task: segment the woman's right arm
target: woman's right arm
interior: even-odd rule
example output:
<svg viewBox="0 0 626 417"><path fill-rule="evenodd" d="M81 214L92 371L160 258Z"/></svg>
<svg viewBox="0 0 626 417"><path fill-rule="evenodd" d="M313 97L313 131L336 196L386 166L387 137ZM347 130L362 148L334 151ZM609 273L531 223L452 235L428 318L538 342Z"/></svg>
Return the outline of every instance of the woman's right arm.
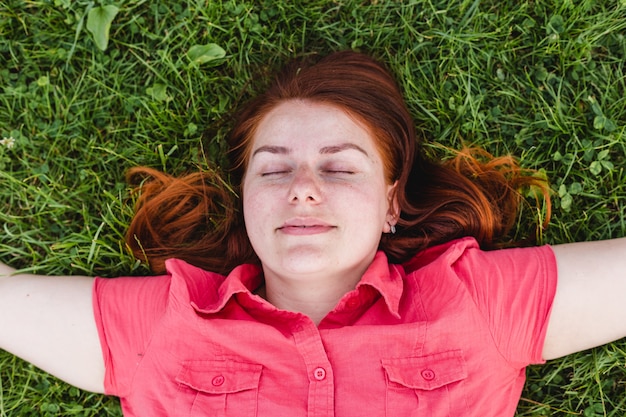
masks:
<svg viewBox="0 0 626 417"><path fill-rule="evenodd" d="M14 274L15 270L0 263L0 347L28 361L45 371L75 386L89 391L102 393L104 389L104 372L105 368L92 307L92 292L93 278L80 276L44 276L25 274Z"/></svg>

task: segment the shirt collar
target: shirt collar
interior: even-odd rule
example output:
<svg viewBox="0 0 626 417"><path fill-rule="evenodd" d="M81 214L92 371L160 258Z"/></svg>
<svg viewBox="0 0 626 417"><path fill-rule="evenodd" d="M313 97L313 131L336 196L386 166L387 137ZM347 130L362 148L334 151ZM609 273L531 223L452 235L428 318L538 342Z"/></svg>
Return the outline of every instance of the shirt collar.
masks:
<svg viewBox="0 0 626 417"><path fill-rule="evenodd" d="M209 314L216 313L222 310L229 300L238 294L246 294L251 301L255 300L260 303L265 303L261 298L252 294L262 283L262 272L260 266L249 264L239 265L227 277L206 271L188 264L181 260L173 259L166 262L167 271L172 275L172 287L183 285L185 289L179 288L176 293L183 291L196 312L200 314ZM379 250L357 286L358 291L360 287L368 286L380 293L384 300L388 309L394 316L399 317L399 306L403 290L404 270L401 266L388 263L386 255Z"/></svg>
<svg viewBox="0 0 626 417"><path fill-rule="evenodd" d="M219 274L204 270L198 267L191 265L180 259L168 259L165 264L167 272L171 275L170 301L175 303L191 305L198 314L219 312L234 295L240 293L250 293L260 286L262 282L262 276L260 267L250 264L245 264L237 267L226 277Z"/></svg>
<svg viewBox="0 0 626 417"><path fill-rule="evenodd" d="M357 289L366 285L371 287L381 294L389 310L395 317L399 318L399 307L404 285L404 270L401 266L393 264L389 264L386 256L383 251L378 251L369 267L366 271L361 280L357 285Z"/></svg>

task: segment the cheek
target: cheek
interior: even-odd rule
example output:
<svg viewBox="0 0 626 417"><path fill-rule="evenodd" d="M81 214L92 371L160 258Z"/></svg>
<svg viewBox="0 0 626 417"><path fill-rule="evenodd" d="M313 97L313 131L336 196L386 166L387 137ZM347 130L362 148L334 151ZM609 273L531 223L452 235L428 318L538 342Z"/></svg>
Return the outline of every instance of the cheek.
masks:
<svg viewBox="0 0 626 417"><path fill-rule="evenodd" d="M368 204L371 208L376 210L380 209L384 207L386 208L388 204L388 188L386 184L382 182L378 182L373 180L362 189L360 191L360 198Z"/></svg>
<svg viewBox="0 0 626 417"><path fill-rule="evenodd" d="M254 194L248 192L244 192L242 198L242 203L244 218L247 224L249 218L253 217L255 212L257 211L254 196Z"/></svg>
<svg viewBox="0 0 626 417"><path fill-rule="evenodd" d="M241 197L243 214L244 216L244 220L246 224L246 228L249 228L250 224L249 223L249 219L254 211L253 199L251 199L252 195L249 191L249 187L243 182L241 189L241 193L242 193Z"/></svg>
<svg viewBox="0 0 626 417"><path fill-rule="evenodd" d="M250 231L250 227L254 227L259 225L261 219L267 217L268 205L271 207L270 200L268 194L269 193L256 191L252 186L252 188L243 190L243 195L242 199L244 219L247 227Z"/></svg>
<svg viewBox="0 0 626 417"><path fill-rule="evenodd" d="M264 224L262 211L256 202L253 194L244 193L243 200L243 212L244 222L248 238L256 252L258 244L259 237L263 235L262 230L260 230L260 225Z"/></svg>

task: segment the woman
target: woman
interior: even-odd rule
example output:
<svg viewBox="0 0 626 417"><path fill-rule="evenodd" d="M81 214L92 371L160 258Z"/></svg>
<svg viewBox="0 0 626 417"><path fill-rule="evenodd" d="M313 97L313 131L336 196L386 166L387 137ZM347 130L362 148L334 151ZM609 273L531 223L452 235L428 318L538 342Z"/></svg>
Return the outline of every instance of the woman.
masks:
<svg viewBox="0 0 626 417"><path fill-rule="evenodd" d="M310 65L289 66L266 92L245 107L232 133L232 182L240 199L234 199L219 179L203 173L175 179L145 168L131 172L133 178L146 179L127 243L161 275L155 277L106 279L12 275L9 267L2 270L0 346L79 387L120 397L125 415L290 415L369 415L496 416L513 415L524 380L524 367L626 336L626 325L618 318L624 309L620 296L626 288L626 240L483 252L498 245L513 223L520 200L517 188L542 185L506 159L480 160L465 152L444 165L429 162L422 154L399 90L384 67L364 55L341 51Z"/></svg>

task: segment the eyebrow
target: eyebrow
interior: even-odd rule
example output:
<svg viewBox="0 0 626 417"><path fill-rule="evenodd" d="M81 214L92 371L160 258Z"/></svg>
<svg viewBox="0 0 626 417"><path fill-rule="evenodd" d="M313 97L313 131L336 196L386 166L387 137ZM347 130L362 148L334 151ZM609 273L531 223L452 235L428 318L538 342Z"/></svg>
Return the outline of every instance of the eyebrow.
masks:
<svg viewBox="0 0 626 417"><path fill-rule="evenodd" d="M289 148L281 146L270 146L266 145L258 148L253 152L252 156L254 156L262 152L266 152L274 154L288 154L292 151Z"/></svg>
<svg viewBox="0 0 626 417"><path fill-rule="evenodd" d="M369 154L361 147L355 144L351 143L342 143L342 144L324 147L320 149L320 154L334 154L343 151L351 149L356 150L360 152L369 157ZM253 152L252 157L262 152L267 152L273 154L287 154L291 153L291 149L286 147L280 146L275 146L265 145L258 148Z"/></svg>
<svg viewBox="0 0 626 417"><path fill-rule="evenodd" d="M356 150L360 152L369 157L369 154L361 147L355 144L351 143L341 143L343 144L331 146L324 147L320 149L320 154L332 154L340 152L345 150L352 149Z"/></svg>

